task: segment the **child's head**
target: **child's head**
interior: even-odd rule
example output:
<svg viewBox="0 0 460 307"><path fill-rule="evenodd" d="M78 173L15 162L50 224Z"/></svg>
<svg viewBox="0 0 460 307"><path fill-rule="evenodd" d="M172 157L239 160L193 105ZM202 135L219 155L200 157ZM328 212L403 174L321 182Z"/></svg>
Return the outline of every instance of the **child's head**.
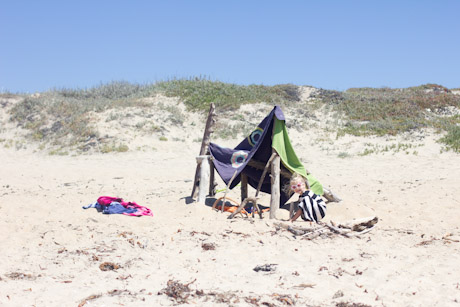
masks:
<svg viewBox="0 0 460 307"><path fill-rule="evenodd" d="M289 192L289 194L296 193L301 194L307 190L306 179L302 176L297 173L294 173L291 177L289 183L289 188L288 186Z"/></svg>

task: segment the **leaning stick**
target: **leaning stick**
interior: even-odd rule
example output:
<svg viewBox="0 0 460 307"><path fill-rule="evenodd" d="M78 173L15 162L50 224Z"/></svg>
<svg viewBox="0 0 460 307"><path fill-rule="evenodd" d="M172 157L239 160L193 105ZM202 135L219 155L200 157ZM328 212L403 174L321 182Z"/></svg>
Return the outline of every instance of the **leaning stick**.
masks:
<svg viewBox="0 0 460 307"><path fill-rule="evenodd" d="M376 228L376 225L372 226L372 227L362 231L353 233L352 232L351 236L359 236L369 232L375 228Z"/></svg>
<svg viewBox="0 0 460 307"><path fill-rule="evenodd" d="M216 199L214 203L213 204L212 208L213 210L217 210L218 212L217 205L223 198L224 197L219 197L221 198ZM227 196L226 201L231 201L238 205L238 202L228 197ZM222 207L223 205L225 209L225 205L223 202ZM246 215L247 217L247 214Z"/></svg>
<svg viewBox="0 0 460 307"><path fill-rule="evenodd" d="M272 161L276 156L276 153L274 152L269 159L266 164L264 170L260 179L258 185L255 196L253 202L253 208L252 217L254 217L254 211L258 210L257 211L261 219L262 219L262 213L257 203L259 193L265 177L268 170ZM243 203L237 210L237 211L233 214L228 218L233 218L233 217L236 213L236 212L241 211L243 207L244 209ZM248 202L242 202L246 204Z"/></svg>
<svg viewBox="0 0 460 307"><path fill-rule="evenodd" d="M276 152L273 152L271 156L267 162L261 177L259 182L258 185L257 190L255 195L256 199L259 193L265 177L270 165L272 161L276 156Z"/></svg>
<svg viewBox="0 0 460 307"><path fill-rule="evenodd" d="M366 229L378 223L378 216L370 216L372 217L368 217L355 220L339 225L339 227L352 229L354 231L358 231Z"/></svg>
<svg viewBox="0 0 460 307"><path fill-rule="evenodd" d="M232 219L236 214L240 213L250 199L251 198L245 198L241 204L239 206L236 211L232 213L228 218L228 219Z"/></svg>
<svg viewBox="0 0 460 307"><path fill-rule="evenodd" d="M231 184L235 177L236 177L237 171L235 171L228 184L226 188L226 190L224 194L222 202L224 203L222 204L225 204L226 196L229 190L229 188ZM224 212L224 206L221 207L221 212Z"/></svg>
<svg viewBox="0 0 460 307"><path fill-rule="evenodd" d="M346 237L350 237L348 233L352 231L349 229L341 229L337 227L330 225L326 223L320 223L318 224L323 225L325 226L335 233L342 235Z"/></svg>

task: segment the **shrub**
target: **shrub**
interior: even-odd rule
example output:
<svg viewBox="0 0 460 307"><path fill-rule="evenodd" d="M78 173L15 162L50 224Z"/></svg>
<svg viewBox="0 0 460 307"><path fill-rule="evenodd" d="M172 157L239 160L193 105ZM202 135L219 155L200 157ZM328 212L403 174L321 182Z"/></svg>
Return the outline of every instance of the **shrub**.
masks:
<svg viewBox="0 0 460 307"><path fill-rule="evenodd" d="M189 110L196 110L207 111L211 102L215 103L217 108L221 110L238 109L241 104L249 103L265 102L275 104L290 102L295 102L300 100L297 86L290 84L272 86L256 85L250 85L246 86L227 83L200 78L193 78L189 79L182 79L160 82L155 85L157 91L162 91L168 96L180 97L184 102Z"/></svg>
<svg viewBox="0 0 460 307"><path fill-rule="evenodd" d="M427 110L434 111L440 108L451 106L460 107L460 96L449 93L444 90L430 92L426 92L426 87L422 86L417 88L398 89L382 88L378 89L370 88L353 88L346 91L341 94L337 93L326 92L325 98L325 102L333 105L335 110L343 114L348 121L344 128L344 132L358 135L375 134L380 135L391 134L393 135L398 133L435 125L437 118L427 115ZM428 89L433 86L427 85Z"/></svg>
<svg viewBox="0 0 460 307"><path fill-rule="evenodd" d="M457 153L459 153L460 151L460 126L453 126L448 129L448 130L446 135L440 139L440 142L444 144L447 150L452 150Z"/></svg>

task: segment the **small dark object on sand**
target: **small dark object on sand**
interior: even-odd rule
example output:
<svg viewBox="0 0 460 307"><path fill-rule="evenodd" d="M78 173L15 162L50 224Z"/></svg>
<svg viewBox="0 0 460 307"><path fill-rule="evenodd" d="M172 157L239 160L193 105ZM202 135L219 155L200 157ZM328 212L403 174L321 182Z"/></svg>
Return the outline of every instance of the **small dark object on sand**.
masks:
<svg viewBox="0 0 460 307"><path fill-rule="evenodd" d="M370 305L362 304L363 303L346 302L339 302L334 306L339 307L371 307Z"/></svg>
<svg viewBox="0 0 460 307"><path fill-rule="evenodd" d="M215 250L215 245L212 243L203 243L202 245L202 249L207 250Z"/></svg>
<svg viewBox="0 0 460 307"><path fill-rule="evenodd" d="M252 269L257 272L262 271L266 272L275 271L276 269L276 265L278 264L267 264L263 265L259 265Z"/></svg>
<svg viewBox="0 0 460 307"><path fill-rule="evenodd" d="M19 272L11 272L13 273L5 274L6 278L7 277L14 280L24 279L29 280L35 280L36 278L36 277L30 274L23 273Z"/></svg>
<svg viewBox="0 0 460 307"><path fill-rule="evenodd" d="M176 302L181 303L188 303L187 299L191 294L191 290L188 286L196 280L196 279L190 283L186 284L183 284L177 281L171 280L167 281L167 286L159 292L158 291L159 296L161 294L165 294L170 297L176 300Z"/></svg>
<svg viewBox="0 0 460 307"><path fill-rule="evenodd" d="M105 271L116 270L120 268L120 266L116 264L109 262L105 262L103 263L98 267L103 271Z"/></svg>
<svg viewBox="0 0 460 307"><path fill-rule="evenodd" d="M285 305L287 305L291 306L295 305L295 300L289 295L284 295L275 293L271 296L275 299L281 302Z"/></svg>

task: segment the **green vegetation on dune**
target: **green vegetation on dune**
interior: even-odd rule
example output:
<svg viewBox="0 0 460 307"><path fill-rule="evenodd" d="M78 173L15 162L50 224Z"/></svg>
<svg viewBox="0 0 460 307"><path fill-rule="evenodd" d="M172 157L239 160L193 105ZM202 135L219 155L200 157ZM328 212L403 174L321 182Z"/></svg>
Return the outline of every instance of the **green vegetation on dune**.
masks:
<svg viewBox="0 0 460 307"><path fill-rule="evenodd" d="M181 79L156 83L155 87L157 91L164 92L167 96L180 97L187 107L191 110L208 110L211 102L215 103L217 108L224 109L238 109L240 105L251 103L266 102L272 104L280 104L288 102L295 102L300 100L297 86L289 84L270 86L258 85L250 85L246 86L227 83L199 78Z"/></svg>
<svg viewBox="0 0 460 307"><path fill-rule="evenodd" d="M29 136L35 140L64 148L68 146L85 151L84 145L93 139L103 142L90 119L91 112L102 112L110 109L132 107L145 107L150 106L141 98L150 97L159 94L171 97L179 97L189 111L198 111L205 114L209 107L209 102L214 102L219 112L236 110L242 105L263 102L273 105L278 104L304 110L308 107L315 108L319 105L324 105L337 113L344 125L337 127L338 134L369 135L391 135L427 127L435 128L448 133L440 140L447 150L459 151L460 117L456 113L460 108L460 97L441 85L429 84L402 89L380 88L352 88L342 92L320 89L312 96L313 102L301 101L299 87L291 84L270 86L258 85L239 85L210 80L203 78L191 78L157 82L153 84L141 85L124 82L114 82L87 89L58 89L34 95L28 95L10 110L11 120L30 131ZM171 124L181 125L184 118L179 118Z"/></svg>
<svg viewBox="0 0 460 307"><path fill-rule="evenodd" d="M324 103L332 105L334 109L344 116L346 123L340 132L356 135L392 135L416 129L430 127L450 131L460 124L458 115L450 113L450 107L454 107L458 111L460 107L460 95L455 95L448 89L442 86L433 84L428 84L420 86L401 89L379 88L354 88L341 92L322 90L320 95ZM447 148L455 149L448 144Z"/></svg>
<svg viewBox="0 0 460 307"><path fill-rule="evenodd" d="M447 150L452 150L457 153L460 153L460 126L452 126L448 128L447 133L444 137L442 137L439 141L444 144Z"/></svg>

